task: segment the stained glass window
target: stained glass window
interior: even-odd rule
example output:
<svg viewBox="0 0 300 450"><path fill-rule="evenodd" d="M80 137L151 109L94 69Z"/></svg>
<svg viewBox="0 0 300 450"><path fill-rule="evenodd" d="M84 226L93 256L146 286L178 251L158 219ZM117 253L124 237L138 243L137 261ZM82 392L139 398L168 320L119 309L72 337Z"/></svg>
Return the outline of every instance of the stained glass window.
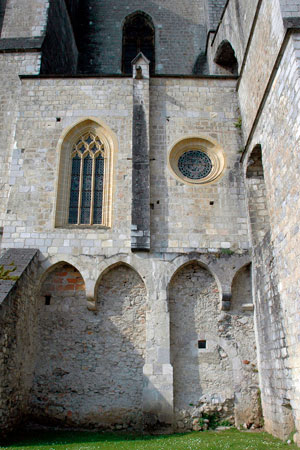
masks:
<svg viewBox="0 0 300 450"><path fill-rule="evenodd" d="M69 224L85 224L89 225L102 223L102 210L103 200L104 178L105 154L104 147L99 138L90 131L81 137L74 146L72 150L72 163L71 180L69 212Z"/></svg>
<svg viewBox="0 0 300 450"><path fill-rule="evenodd" d="M194 180L198 180L204 178L209 175L212 169L212 164L211 160L207 154L199 150L189 150L181 155L178 161L178 168L182 175L190 179Z"/></svg>

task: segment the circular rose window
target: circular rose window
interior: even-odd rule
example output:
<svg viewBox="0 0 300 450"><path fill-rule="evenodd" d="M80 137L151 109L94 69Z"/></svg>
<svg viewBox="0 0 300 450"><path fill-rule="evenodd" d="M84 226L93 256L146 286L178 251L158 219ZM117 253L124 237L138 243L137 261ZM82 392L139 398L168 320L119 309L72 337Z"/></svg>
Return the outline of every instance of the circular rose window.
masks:
<svg viewBox="0 0 300 450"><path fill-rule="evenodd" d="M193 136L178 141L173 145L169 151L169 157L168 164L172 174L180 181L188 184L199 185L203 185L217 181L223 174L226 164L224 151L218 143L214 140L209 138Z"/></svg>
<svg viewBox="0 0 300 450"><path fill-rule="evenodd" d="M212 169L212 162L207 154L199 150L191 150L184 153L179 157L178 162L178 168L181 174L186 177L192 180L199 180L208 176Z"/></svg>

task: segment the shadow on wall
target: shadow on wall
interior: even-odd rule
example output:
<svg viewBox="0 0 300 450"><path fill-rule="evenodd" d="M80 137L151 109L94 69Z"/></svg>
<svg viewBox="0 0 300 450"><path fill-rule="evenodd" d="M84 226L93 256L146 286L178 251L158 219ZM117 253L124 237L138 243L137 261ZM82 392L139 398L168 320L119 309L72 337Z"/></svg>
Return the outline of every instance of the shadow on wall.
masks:
<svg viewBox="0 0 300 450"><path fill-rule="evenodd" d="M145 333L146 291L143 281L135 271L128 266L122 265L113 268L104 274L98 286L98 315L87 311L84 281L79 272L68 264L62 263L49 272L42 285L39 309L40 321L40 344L31 396L31 420L41 424L67 426L107 428L111 427L139 429L143 425L142 407L143 371L146 338Z"/></svg>
<svg viewBox="0 0 300 450"><path fill-rule="evenodd" d="M214 60L214 62L232 74L237 75L238 73L238 62L233 48L228 40L223 40L218 47L216 53Z"/></svg>
<svg viewBox="0 0 300 450"><path fill-rule="evenodd" d="M167 123L168 119L166 89L166 80L161 80L160 85L155 87L159 94L151 96L150 109L150 123L149 127L150 143L150 185L151 189L150 194L150 216L151 246L152 250L160 248L168 248L169 226L169 211L168 174L167 170L168 162L168 156L165 150L167 146ZM170 102L175 100L167 98Z"/></svg>
<svg viewBox="0 0 300 450"><path fill-rule="evenodd" d="M79 24L76 39L79 52L79 61L78 72L86 74L120 74L122 70L122 33L124 20L130 14L141 9L152 18L155 26L155 51L156 73L189 74L195 73L195 64L199 55L205 51L206 39L206 29L204 25L197 23L193 19L185 18L180 13L176 14L170 9L159 6L154 1L138 2L131 0L127 2L100 2L96 0L82 1L79 11Z"/></svg>
<svg viewBox="0 0 300 450"><path fill-rule="evenodd" d="M1 33L3 24L5 11L6 7L7 0L0 0L0 36L1 38Z"/></svg>
<svg viewBox="0 0 300 450"><path fill-rule="evenodd" d="M250 223L253 245L255 245L262 240L266 234L270 229L270 222L266 194L263 165L262 164L262 150L260 145L254 146L254 148L248 160L246 175L246 184L248 192L248 204Z"/></svg>

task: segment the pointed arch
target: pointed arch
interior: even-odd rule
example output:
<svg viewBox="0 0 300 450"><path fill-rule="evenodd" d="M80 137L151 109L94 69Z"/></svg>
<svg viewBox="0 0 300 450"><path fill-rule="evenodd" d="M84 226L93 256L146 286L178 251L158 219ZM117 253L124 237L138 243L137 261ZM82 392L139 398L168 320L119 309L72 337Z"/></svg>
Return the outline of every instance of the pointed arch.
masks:
<svg viewBox="0 0 300 450"><path fill-rule="evenodd" d="M197 259L191 258L193 259L188 259L185 261L183 263L181 257L177 262L176 266L176 270L171 274L169 274L167 282L167 288L169 291L171 283L178 274L183 269L187 266L194 264L196 264L200 267L208 272L214 279L218 288L220 301L221 303L222 299L222 291L223 293L222 286L220 280L217 275L212 268L197 258Z"/></svg>
<svg viewBox="0 0 300 450"><path fill-rule="evenodd" d="M266 234L270 229L270 220L268 208L264 175L264 171L262 157L262 148L260 144L257 144L253 149L247 161L246 176L246 183L248 194L248 205L250 224L252 238L252 242L256 244L262 241Z"/></svg>
<svg viewBox="0 0 300 450"><path fill-rule="evenodd" d="M235 311L244 311L247 304L247 310L251 310L250 305L253 305L252 282L252 264L253 263L249 262L238 269L235 274L232 280L231 287L232 297L231 299L230 310Z"/></svg>
<svg viewBox="0 0 300 450"><path fill-rule="evenodd" d="M223 40L218 47L216 53L214 60L215 63L221 66L225 69L229 71L234 74L238 74L238 62L236 57L235 52L231 44L228 40Z"/></svg>
<svg viewBox="0 0 300 450"><path fill-rule="evenodd" d="M111 264L104 269L99 276L95 284L94 293L95 291L95 298L97 298L97 295L102 278L112 270L116 269L118 267L123 266L127 268L132 270L139 278L144 285L145 287L146 293L148 292L147 287L145 283L144 277L142 277L138 270L133 265L123 261L118 261L116 262Z"/></svg>
<svg viewBox="0 0 300 450"><path fill-rule="evenodd" d="M127 16L124 21L123 28L122 53L122 72L125 74L132 74L132 67L131 63L140 51L150 60L150 73L152 76L155 72L155 29L153 21L149 15L142 11L135 11L135 12Z"/></svg>
<svg viewBox="0 0 300 450"><path fill-rule="evenodd" d="M111 217L113 186L113 174L114 162L117 150L117 140L115 135L103 122L93 118L85 118L65 130L58 143L58 152L60 156L57 189L57 196L55 226L60 227L79 225L89 226L96 225L111 227Z"/></svg>
<svg viewBox="0 0 300 450"><path fill-rule="evenodd" d="M51 265L46 270L42 271L44 272L40 275L38 283L40 291L45 281L51 274L51 273L60 268L63 266L67 266L73 269L78 272L83 281L84 281L84 279L80 271L80 270L71 263L67 261L63 260L61 260Z"/></svg>

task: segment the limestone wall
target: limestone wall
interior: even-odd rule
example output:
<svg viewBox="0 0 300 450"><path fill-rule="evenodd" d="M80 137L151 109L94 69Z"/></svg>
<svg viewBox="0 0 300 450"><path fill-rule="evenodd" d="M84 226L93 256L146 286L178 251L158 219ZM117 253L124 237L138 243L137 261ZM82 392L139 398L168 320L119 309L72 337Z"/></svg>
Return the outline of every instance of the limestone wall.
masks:
<svg viewBox="0 0 300 450"><path fill-rule="evenodd" d="M294 1L295 0L280 0L280 4L283 16L287 19L292 18L299 18L300 16L300 7L299 3Z"/></svg>
<svg viewBox="0 0 300 450"><path fill-rule="evenodd" d="M4 20L1 38L20 38L41 36L46 30L48 5L49 5L49 0L7 0L6 10Z"/></svg>
<svg viewBox="0 0 300 450"><path fill-rule="evenodd" d="M278 1L270 2L263 0L258 17L244 69L244 74L241 80L238 90L243 120L243 128L246 140L249 134L265 91L281 46L283 41L285 32L282 19L279 2ZM257 64L257 54L264 54L263 58L259 58L261 63ZM251 96L251 102L248 101Z"/></svg>
<svg viewBox="0 0 300 450"><path fill-rule="evenodd" d="M249 426L258 425L260 421L257 400L258 385L256 363L256 348L254 344L253 313L242 311L242 304L251 302L251 279L249 274L242 277L238 276L234 288L235 303L228 313L220 314L218 288L216 283L211 274L196 264L186 266L178 272L172 280L169 290L170 320L171 326L171 361L174 372L174 397L175 419L178 423L179 428L186 428L191 425L191 420L201 416L201 412L210 413L214 412L222 418L233 422L238 426L245 423ZM199 341L205 341L206 349L198 349Z"/></svg>
<svg viewBox="0 0 300 450"><path fill-rule="evenodd" d="M23 157L17 161L18 176L12 180L13 194L10 198L10 210L13 216L8 216L12 228L8 228L7 247L16 246L30 246L38 245L42 252L77 256L83 253L92 255L107 251L115 253L123 249L130 248L131 210L131 162L132 106L132 80L109 79L95 80L66 79L68 80L24 80L20 108L20 119L17 126L17 149L23 149ZM71 228L54 228L56 196L60 155L58 144L62 132L69 126L74 125L81 119L92 116L103 120L117 136L119 147L115 149L116 157L114 170L113 207L113 229L92 228L87 234L86 229ZM15 213L18 213L18 223L15 222ZM25 202L26 208L19 207ZM17 233L13 238L11 233ZM39 176L43 172L43 179Z"/></svg>
<svg viewBox="0 0 300 450"><path fill-rule="evenodd" d="M36 356L37 340L36 328L37 320L36 281L38 263L37 250L21 249L23 250L11 250L1 257L0 265L4 264L7 269L17 267L11 276L21 277L17 280L0 280L0 371L1 375L0 384L0 436L4 436L25 419L28 413L29 392L31 387L33 370Z"/></svg>
<svg viewBox="0 0 300 450"><path fill-rule="evenodd" d="M19 163L22 161L22 149L15 146L15 130L18 111L18 102L20 98L20 89L21 85L18 73L29 74L35 74L39 72L40 64L40 53L22 53L18 54L10 53L0 53L0 96L1 100L0 119L0 137L3 144L0 153L0 176L1 180L0 199L0 224L3 225L5 217L9 214L10 220L13 221L15 227L19 223L15 212L7 209L7 202L11 184L14 184L15 177L22 177L23 173Z"/></svg>
<svg viewBox="0 0 300 450"><path fill-rule="evenodd" d="M291 404L293 411L297 430L300 430L299 417L299 378L298 369L299 365L298 310L299 281L297 263L299 259L298 251L299 247L299 195L297 173L297 167L299 167L299 154L296 150L299 146L299 56L300 36L296 32L290 36L270 92L267 98L253 137L249 147L251 150L257 143L261 144L267 197L270 215L271 233L271 244L274 249L274 255L275 274L277 274L277 286L283 313L283 325L286 331L286 348L283 352L282 357L289 357L286 364L290 371L287 388L288 403L280 396L280 391L270 402L275 409L279 404ZM272 339L276 339L275 334Z"/></svg>
<svg viewBox="0 0 300 450"><path fill-rule="evenodd" d="M242 140L239 131L235 125L240 114L235 94L235 80L185 80L157 78L152 80L150 102L151 107L150 124L151 148L151 202L153 206L151 228L152 245L154 249L164 250L168 248L174 251L189 251L201 248L239 248L246 249L248 245L248 236L243 182L240 176L239 161ZM176 179L168 166L168 156L173 145L179 140L189 136L202 136L210 137L219 142L226 156L226 167L223 177L215 183L204 185L188 185Z"/></svg>
<svg viewBox="0 0 300 450"><path fill-rule="evenodd" d="M207 18L207 28L210 29L215 30L220 22L222 13L224 9L226 2L226 0L206 0Z"/></svg>
<svg viewBox="0 0 300 450"><path fill-rule="evenodd" d="M220 66L216 65L213 61L219 46L225 38L230 42L235 52L239 68L240 70L245 53L248 40L250 36L252 26L256 10L259 0L253 0L250 2L247 0L240 0L238 1L230 0L227 4L221 23L216 34L211 35L208 43L207 54L209 63L210 73L223 73L224 71Z"/></svg>
<svg viewBox="0 0 300 450"><path fill-rule="evenodd" d="M3 247L39 247L44 254L55 255L80 255L115 254L121 251L127 252L130 247L131 210L132 94L132 79L71 79L23 79L16 133L16 158L7 208L9 212L4 223ZM209 249L230 248L234 250L248 248L247 219L245 205L245 193L239 165L241 140L240 134L235 124L239 116L234 80L192 80L159 78L151 80L150 95L150 113L151 205L151 247L157 251L192 251L201 248ZM55 228L54 224L60 150L58 144L63 131L87 117L92 117L104 121L116 136L118 143L114 169L113 212L111 229L91 228L87 231L76 227ZM223 177L214 184L203 186L188 185L177 181L168 167L168 152L176 140L191 136L203 135L217 141L224 150L226 165Z"/></svg>

